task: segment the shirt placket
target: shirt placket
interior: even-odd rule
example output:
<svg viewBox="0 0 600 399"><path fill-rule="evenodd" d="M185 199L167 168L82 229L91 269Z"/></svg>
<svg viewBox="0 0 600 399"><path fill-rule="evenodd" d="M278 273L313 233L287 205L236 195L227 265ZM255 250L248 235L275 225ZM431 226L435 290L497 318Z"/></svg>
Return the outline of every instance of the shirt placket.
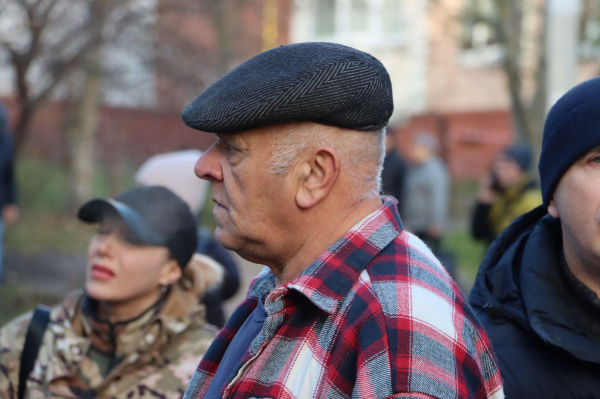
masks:
<svg viewBox="0 0 600 399"><path fill-rule="evenodd" d="M266 299L264 305L267 316L262 331L252 344L252 348L258 345L257 351L240 369L233 380L228 385L223 392L223 397L228 397L235 389L242 379L245 374L272 340L276 332L283 323L285 319L285 302L284 297L288 291L288 287L279 287L269 294ZM255 345L256 340L260 341Z"/></svg>

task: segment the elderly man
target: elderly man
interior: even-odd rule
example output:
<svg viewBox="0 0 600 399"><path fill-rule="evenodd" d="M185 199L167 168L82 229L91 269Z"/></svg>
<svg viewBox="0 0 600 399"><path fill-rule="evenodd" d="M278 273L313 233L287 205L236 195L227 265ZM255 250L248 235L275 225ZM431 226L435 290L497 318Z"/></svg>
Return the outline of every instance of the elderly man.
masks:
<svg viewBox="0 0 600 399"><path fill-rule="evenodd" d="M303 43L276 48L253 57L217 81L183 111L185 124L199 130L217 133L218 141L196 162L196 175L212 183L218 241L244 258L268 266L252 283L246 300L236 310L203 359L187 391L186 398L379 398L402 397L425 398L482 398L502 396L501 381L487 337L451 278L423 243L403 230L395 200L378 196L386 126L393 109L390 79L383 65L372 56L342 45L322 43Z"/></svg>
<svg viewBox="0 0 600 399"><path fill-rule="evenodd" d="M595 78L579 85L563 96L551 109L544 128L539 168L543 205L514 221L494 242L487 253L470 296L470 300L489 334L498 359L508 399L565 398L597 398L600 394L600 110L600 78Z"/></svg>

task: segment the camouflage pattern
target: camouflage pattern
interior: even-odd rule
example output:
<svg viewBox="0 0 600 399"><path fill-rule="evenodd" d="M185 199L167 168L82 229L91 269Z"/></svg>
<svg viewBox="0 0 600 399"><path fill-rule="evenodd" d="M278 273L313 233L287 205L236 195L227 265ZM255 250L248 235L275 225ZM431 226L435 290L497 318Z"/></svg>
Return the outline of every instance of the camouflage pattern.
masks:
<svg viewBox="0 0 600 399"><path fill-rule="evenodd" d="M199 271L187 268L184 278L172 288L160 313L152 312L122 327L115 336L114 345L108 342L102 327L84 315L80 308L85 293L78 293L52 309L50 319L34 369L28 378L26 398L128 398L181 398L200 360L218 331L205 322L203 305L198 304L201 291L197 286L202 278ZM20 358L32 313L20 317L0 330L0 399L17 399L18 379ZM121 360L114 368L107 367L103 345L115 347L117 358Z"/></svg>

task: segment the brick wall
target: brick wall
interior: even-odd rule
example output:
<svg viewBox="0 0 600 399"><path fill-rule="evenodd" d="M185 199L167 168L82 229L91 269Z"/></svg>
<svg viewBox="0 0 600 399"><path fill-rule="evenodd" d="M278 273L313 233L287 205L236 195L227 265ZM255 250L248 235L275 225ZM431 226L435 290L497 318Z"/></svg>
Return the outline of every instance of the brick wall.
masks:
<svg viewBox="0 0 600 399"><path fill-rule="evenodd" d="M179 113L160 113L155 111L123 108L102 107L98 133L96 157L102 162L119 162L126 161L129 165L137 166L150 156L159 153L189 148L207 149L215 140L215 135L199 132L188 127L182 122ZM33 128L24 149L26 154L39 158L55 162L60 162L64 160L67 154L68 146L64 133L66 106L60 103L53 103L44 106L40 109L35 119ZM15 103L9 98L1 101L8 106L12 120L16 115Z"/></svg>

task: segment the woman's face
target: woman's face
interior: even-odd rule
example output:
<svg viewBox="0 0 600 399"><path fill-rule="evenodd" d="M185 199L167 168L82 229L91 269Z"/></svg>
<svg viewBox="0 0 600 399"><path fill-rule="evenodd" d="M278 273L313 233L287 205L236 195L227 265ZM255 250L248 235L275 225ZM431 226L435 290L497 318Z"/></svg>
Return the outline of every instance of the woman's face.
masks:
<svg viewBox="0 0 600 399"><path fill-rule="evenodd" d="M88 251L87 274L86 288L89 296L94 299L113 303L126 302L139 302L144 303L146 298L150 301L157 299L161 289L161 285L170 284L179 278L180 272L176 262L169 257L169 253L167 247L135 245L135 239L119 219L107 219L100 224L97 234L92 238Z"/></svg>

